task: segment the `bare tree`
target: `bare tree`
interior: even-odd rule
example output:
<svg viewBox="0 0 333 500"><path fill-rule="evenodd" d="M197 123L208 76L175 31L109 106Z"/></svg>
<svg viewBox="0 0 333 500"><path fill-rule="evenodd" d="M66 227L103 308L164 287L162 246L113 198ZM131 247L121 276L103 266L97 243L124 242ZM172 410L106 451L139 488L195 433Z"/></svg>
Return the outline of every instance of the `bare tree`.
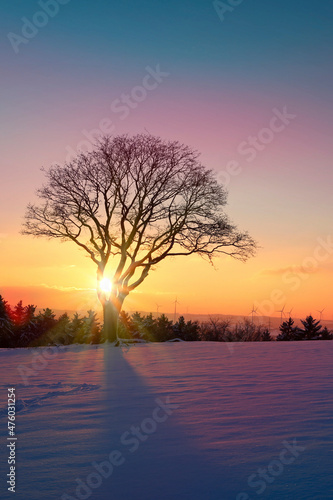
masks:
<svg viewBox="0 0 333 500"><path fill-rule="evenodd" d="M223 208L226 204L226 191L216 180L212 171L206 169L198 160L199 153L178 142L167 142L150 135L137 135L133 137L123 135L99 140L93 152L79 154L76 158L62 166L56 165L44 171L48 182L36 192L41 201L40 205L28 204L23 230L23 234L73 241L88 254L97 267L97 293L103 307L105 332L110 341L116 341L118 318L125 298L145 280L150 270L166 257L175 256L186 256L196 253L211 260L214 255L227 254L243 261L255 253L256 244L246 232L239 232L224 213ZM110 298L102 292L100 284L109 260L115 269L112 281L113 285Z"/></svg>

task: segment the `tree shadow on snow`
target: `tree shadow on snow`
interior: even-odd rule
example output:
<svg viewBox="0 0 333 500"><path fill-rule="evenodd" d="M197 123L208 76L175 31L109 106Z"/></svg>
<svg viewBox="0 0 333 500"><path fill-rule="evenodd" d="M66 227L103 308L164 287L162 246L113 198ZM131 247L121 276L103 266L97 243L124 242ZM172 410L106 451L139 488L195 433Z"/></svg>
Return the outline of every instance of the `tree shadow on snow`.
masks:
<svg viewBox="0 0 333 500"><path fill-rule="evenodd" d="M92 490L91 498L102 500L112 499L121 500L152 500L199 499L212 500L224 498L223 480L226 476L226 471L207 463L200 452L186 435L184 427L177 422L177 411L181 406L166 395L155 393L135 371L125 358L121 349L105 346L104 353L105 395L105 404L98 442L103 442L103 446L99 453L99 463L113 458L115 463L111 475L103 480L101 485ZM105 463L104 474L109 474L108 467ZM115 450L121 453L110 455Z"/></svg>

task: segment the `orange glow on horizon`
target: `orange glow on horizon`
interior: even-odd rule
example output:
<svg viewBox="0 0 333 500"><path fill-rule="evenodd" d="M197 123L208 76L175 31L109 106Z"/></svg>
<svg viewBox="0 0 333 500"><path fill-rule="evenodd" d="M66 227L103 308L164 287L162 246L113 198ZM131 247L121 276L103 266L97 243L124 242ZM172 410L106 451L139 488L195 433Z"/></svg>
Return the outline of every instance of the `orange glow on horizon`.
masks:
<svg viewBox="0 0 333 500"><path fill-rule="evenodd" d="M323 320L332 320L333 312L330 289L333 269L333 260L331 256L316 268L305 272L302 266L304 256L313 254L313 246L311 242L307 247L296 248L291 246L274 250L267 243L265 249L260 251L257 256L244 264L229 257L221 257L215 260L215 268L198 256L184 257L166 260L150 273L146 280L125 299L124 310L171 314L174 310L174 299L178 296L177 314L189 315L200 314L212 315L216 314L248 316L253 306L258 307L258 316L279 316L278 312L284 305L287 312L293 308L294 317L304 317L310 313L319 317L319 311L325 308ZM101 307L96 294L96 267L89 258L74 245L39 239L32 239L16 235L9 235L1 244L3 258L0 264L0 292L12 306L22 299L25 304L33 304L40 308L49 307L56 310L83 311L90 309L100 311ZM109 280L105 282L108 292L110 284Z"/></svg>

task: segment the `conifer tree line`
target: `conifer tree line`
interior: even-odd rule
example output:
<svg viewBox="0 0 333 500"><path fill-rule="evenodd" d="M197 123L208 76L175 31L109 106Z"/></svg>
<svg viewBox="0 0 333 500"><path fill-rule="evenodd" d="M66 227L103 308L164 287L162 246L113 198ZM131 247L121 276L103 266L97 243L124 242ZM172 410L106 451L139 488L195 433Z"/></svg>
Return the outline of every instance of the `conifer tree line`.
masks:
<svg viewBox="0 0 333 500"><path fill-rule="evenodd" d="M310 315L305 318L307 319L301 321L303 327L299 327L294 325L294 320L290 318L282 323L279 328L280 332L276 340L279 341L289 341L312 340L333 340L333 334L326 326L324 327L321 325L319 320L314 319L312 315Z"/></svg>
<svg viewBox="0 0 333 500"><path fill-rule="evenodd" d="M233 326L229 320L210 318L208 322L188 321L182 316L175 322L169 320L165 313L155 318L151 313L144 315L138 312L131 315L123 311L120 316L118 335L120 339L130 339L135 341L162 342L175 340L190 341L206 341L227 342L272 341L333 340L333 333L324 327L310 315L306 319L301 321L302 327L295 326L292 317L280 325L280 332L275 340L268 328L262 325L256 325L247 318ZM51 345L88 344L98 344L105 341L106 337L96 312L89 310L84 317L75 312L71 319L66 312L57 318L54 312L49 308L36 312L37 307L33 305L24 306L21 299L13 308L0 294L0 348L31 347Z"/></svg>

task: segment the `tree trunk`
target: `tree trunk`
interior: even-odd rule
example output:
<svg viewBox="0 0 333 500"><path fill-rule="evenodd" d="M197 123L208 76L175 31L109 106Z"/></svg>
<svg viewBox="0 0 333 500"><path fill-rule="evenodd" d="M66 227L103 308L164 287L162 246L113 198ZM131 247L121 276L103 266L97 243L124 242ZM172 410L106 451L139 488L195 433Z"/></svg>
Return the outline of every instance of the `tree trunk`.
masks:
<svg viewBox="0 0 333 500"><path fill-rule="evenodd" d="M119 312L113 303L109 300L103 304L103 314L104 324L103 328L106 340L110 342L116 342L118 339L118 330Z"/></svg>

